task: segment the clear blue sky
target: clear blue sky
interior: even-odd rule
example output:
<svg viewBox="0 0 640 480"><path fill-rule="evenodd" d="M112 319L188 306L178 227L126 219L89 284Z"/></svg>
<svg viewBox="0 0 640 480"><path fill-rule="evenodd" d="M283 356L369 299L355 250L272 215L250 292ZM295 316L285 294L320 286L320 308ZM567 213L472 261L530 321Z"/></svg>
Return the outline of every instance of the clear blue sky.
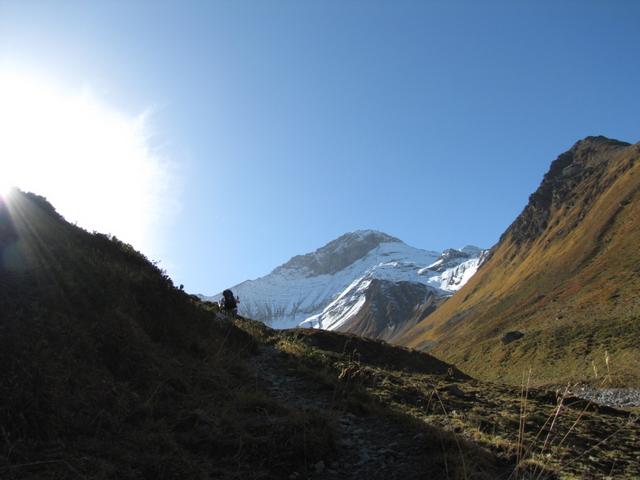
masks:
<svg viewBox="0 0 640 480"><path fill-rule="evenodd" d="M75 88L89 85L117 109L134 114L152 107L155 139L178 166L180 212L162 232L162 243L153 254L188 291L211 294L246 279L263 275L292 256L312 250L347 231L365 228L380 229L420 248L438 249L469 244L490 247L521 210L554 158L584 136L601 134L631 142L640 141L640 2L634 1L302 1L112 1L0 1L0 61L23 65Z"/></svg>

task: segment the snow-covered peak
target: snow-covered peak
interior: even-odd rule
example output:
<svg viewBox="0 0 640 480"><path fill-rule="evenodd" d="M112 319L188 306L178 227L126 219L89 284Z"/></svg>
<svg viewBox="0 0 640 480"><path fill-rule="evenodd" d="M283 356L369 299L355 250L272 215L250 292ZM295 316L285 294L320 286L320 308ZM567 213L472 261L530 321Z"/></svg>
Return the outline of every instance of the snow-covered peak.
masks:
<svg viewBox="0 0 640 480"><path fill-rule="evenodd" d="M358 238L362 239L371 238L375 238L379 239L380 243L387 242L397 242L404 243L397 238L380 231L371 229L362 229L360 230L356 230L352 232L348 232L337 239L336 238L336 242L342 239L353 238Z"/></svg>
<svg viewBox="0 0 640 480"><path fill-rule="evenodd" d="M337 273L356 261L362 258L372 250L384 243L403 243L399 239L375 230L358 230L343 235L311 253L294 257L284 264L274 270L273 274L285 273L290 271L307 276L313 276Z"/></svg>
<svg viewBox="0 0 640 480"><path fill-rule="evenodd" d="M470 252L452 249L442 252L424 250L412 247L392 236L373 230L362 230L345 234L309 254L296 256L264 277L244 282L231 288L240 298L239 310L242 315L263 321L277 328L287 328L296 326L310 317L321 315L317 320L335 320L339 317L345 320L357 311L362 304L360 296L372 280L395 283L408 282L426 287L441 296L451 295L476 269L478 264L460 265L474 258ZM445 273L451 268L459 266L456 272ZM205 297L205 299L216 300L219 296ZM436 268L439 260L443 268ZM326 307L331 304L332 308L328 311ZM317 324L328 324L324 321Z"/></svg>

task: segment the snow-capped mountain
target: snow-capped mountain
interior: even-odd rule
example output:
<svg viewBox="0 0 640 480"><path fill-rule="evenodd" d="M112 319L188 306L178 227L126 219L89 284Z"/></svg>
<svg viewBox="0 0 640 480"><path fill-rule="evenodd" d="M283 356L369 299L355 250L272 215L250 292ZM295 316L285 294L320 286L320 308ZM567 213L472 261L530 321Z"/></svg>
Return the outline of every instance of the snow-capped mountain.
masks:
<svg viewBox="0 0 640 480"><path fill-rule="evenodd" d="M294 257L265 276L254 280L246 281L231 288L240 299L239 314L261 320L276 328L288 328L300 325L329 329L340 329L362 309L373 284L379 292L381 285L419 285L412 292L420 291L419 298L424 301L431 295L446 297L463 285L477 269L484 251L476 247L466 247L460 250L449 249L442 253L414 248L396 238L377 231L365 230L346 234L311 253ZM218 300L219 294L211 297L202 297L208 300Z"/></svg>

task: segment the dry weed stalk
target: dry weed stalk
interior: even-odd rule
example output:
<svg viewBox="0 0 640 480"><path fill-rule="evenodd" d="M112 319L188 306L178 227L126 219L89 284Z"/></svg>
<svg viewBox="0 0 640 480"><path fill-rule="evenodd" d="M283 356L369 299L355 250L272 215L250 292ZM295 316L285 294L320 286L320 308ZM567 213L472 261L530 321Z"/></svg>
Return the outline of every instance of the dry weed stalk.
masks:
<svg viewBox="0 0 640 480"><path fill-rule="evenodd" d="M530 365L527 378L526 385L524 381L525 375L525 370L523 373L521 387L519 429L516 458L516 465L519 466L521 462L524 448L524 437L527 413L527 403L532 369Z"/></svg>
<svg viewBox="0 0 640 480"><path fill-rule="evenodd" d="M463 451L461 446L457 435L453 431L453 436L455 440L461 460L465 480L467 479L467 470ZM447 411L441 398L438 392L436 387L434 385L433 391L441 407L445 417L450 426L452 426L452 423Z"/></svg>
<svg viewBox="0 0 640 480"><path fill-rule="evenodd" d="M552 445L559 434L551 438L551 435L563 409L565 400L572 390L571 384L567 384L553 412L549 415L526 451L522 452L524 444L524 430L523 425L526 421L526 395L528 391L528 379L526 389L524 383L524 371L521 390L520 428L518 438L516 466L510 477L518 474L521 464L527 459L533 456L532 453L541 434L551 419L551 423L542 447L538 455L543 461L533 470L532 477L536 480L540 479L544 473L544 468L548 462L543 455L546 449ZM588 400L586 404L570 427L555 446L557 448L561 447L576 428L588 410L593 404L593 400ZM571 460L567 465L573 464L589 452L601 445L621 431L629 422L635 421L631 415L628 422L606 437ZM612 382L611 367L611 362L609 354L606 350L604 358L607 372L600 382L600 389ZM598 370L595 361L591 360L595 379L598 379Z"/></svg>

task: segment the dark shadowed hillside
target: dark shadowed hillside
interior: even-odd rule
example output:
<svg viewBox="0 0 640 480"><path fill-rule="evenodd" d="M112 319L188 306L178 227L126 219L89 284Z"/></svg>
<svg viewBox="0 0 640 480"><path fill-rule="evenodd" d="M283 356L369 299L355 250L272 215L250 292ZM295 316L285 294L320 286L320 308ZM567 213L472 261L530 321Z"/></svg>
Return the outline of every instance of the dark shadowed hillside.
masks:
<svg viewBox="0 0 640 480"><path fill-rule="evenodd" d="M64 221L42 197L16 192L0 208L0 313L0 420L2 440L0 447L0 478L273 478L304 467L303 448L309 449L307 462L324 456L330 447L330 432L326 421L306 413L289 411L256 388L241 360L257 347L253 339L177 288L165 274L127 244L101 234L91 234Z"/></svg>
<svg viewBox="0 0 640 480"><path fill-rule="evenodd" d="M599 382L609 372L615 384L640 385L640 148L640 144L633 145L601 137L589 137L579 142L553 162L537 191L532 194L525 209L503 235L486 262L465 287L403 337L402 343L420 348L432 347L435 354L482 378L520 382L524 371L532 367L535 380L540 383L559 383L568 380Z"/></svg>

